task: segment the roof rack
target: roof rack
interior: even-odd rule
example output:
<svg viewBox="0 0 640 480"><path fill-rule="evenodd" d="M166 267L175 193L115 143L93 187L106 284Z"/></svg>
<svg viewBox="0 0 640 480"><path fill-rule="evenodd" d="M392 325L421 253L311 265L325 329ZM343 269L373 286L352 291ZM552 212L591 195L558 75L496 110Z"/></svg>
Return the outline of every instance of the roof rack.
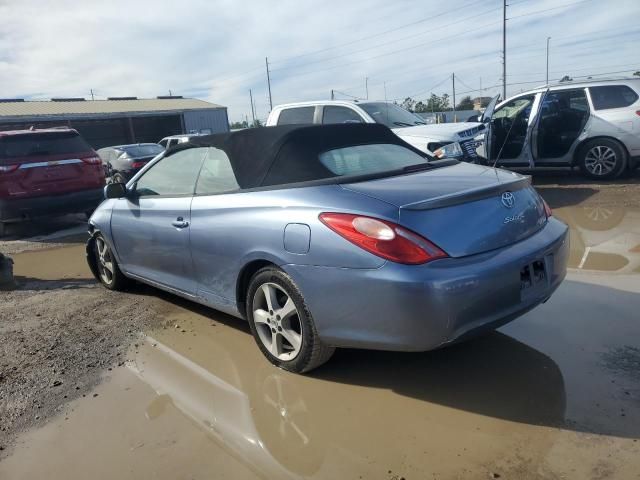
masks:
<svg viewBox="0 0 640 480"><path fill-rule="evenodd" d="M80 97L67 97L69 98L62 97L58 97L56 98L51 98L51 101L56 102L69 102L84 101L87 99Z"/></svg>
<svg viewBox="0 0 640 480"><path fill-rule="evenodd" d="M107 100L136 100L139 98L135 96L124 96L122 97L107 97Z"/></svg>
<svg viewBox="0 0 640 480"><path fill-rule="evenodd" d="M185 98L181 95L161 95L163 96L158 96L155 98L160 99L180 99Z"/></svg>

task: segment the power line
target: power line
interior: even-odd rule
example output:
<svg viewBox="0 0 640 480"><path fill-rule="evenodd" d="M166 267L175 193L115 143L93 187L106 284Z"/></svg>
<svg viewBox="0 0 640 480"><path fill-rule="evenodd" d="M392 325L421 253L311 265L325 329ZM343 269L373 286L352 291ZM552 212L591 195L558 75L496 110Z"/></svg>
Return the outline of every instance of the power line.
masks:
<svg viewBox="0 0 640 480"><path fill-rule="evenodd" d="M317 50L283 58L272 63L279 63L302 57L313 55L338 48L350 45L381 36L415 25L428 21L430 22L434 19L448 14L457 12L459 10L469 7L478 3L484 3L484 0L475 0L458 8L427 17L381 32L351 41Z"/></svg>
<svg viewBox="0 0 640 480"><path fill-rule="evenodd" d="M287 66L271 70L273 72L306 66L352 55L379 48L411 38L427 34L431 34L434 30L442 29L480 17L496 11L496 8L487 11L457 20L453 22L435 27L426 32L404 36L399 38L361 49L329 57L314 60L301 64Z"/></svg>
<svg viewBox="0 0 640 480"><path fill-rule="evenodd" d="M419 44L388 52L374 56L341 64L295 74L287 76L290 78L314 73L323 72L330 70L368 61L408 50L410 50L428 45L430 45L453 38L459 38L464 35L483 29L485 29L490 26L495 25L500 22L491 22L466 31L461 34L458 33L432 41Z"/></svg>
<svg viewBox="0 0 640 480"><path fill-rule="evenodd" d="M529 12L519 15L513 16L506 19L511 20L519 18L546 12L578 4L589 2L594 0L580 0L575 2L564 4L549 8L536 11Z"/></svg>

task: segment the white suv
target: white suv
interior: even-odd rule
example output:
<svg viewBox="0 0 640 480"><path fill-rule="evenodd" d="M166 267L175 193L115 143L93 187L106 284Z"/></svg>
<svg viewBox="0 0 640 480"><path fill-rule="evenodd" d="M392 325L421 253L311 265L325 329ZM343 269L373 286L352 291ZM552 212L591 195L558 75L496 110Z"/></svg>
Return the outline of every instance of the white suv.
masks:
<svg viewBox="0 0 640 480"><path fill-rule="evenodd" d="M266 126L290 124L324 124L347 123L378 123L386 125L397 135L408 143L420 150L438 157L456 158L474 162L477 158L475 136L486 127L481 123L451 123L427 125L424 119L391 102L326 100L277 105L271 112L267 120Z"/></svg>
<svg viewBox="0 0 640 480"><path fill-rule="evenodd" d="M480 141L479 155L498 165L506 167L533 166L578 166L584 175L596 179L610 179L636 167L640 160L640 79L624 79L577 82L567 82L544 86L512 97L496 106L497 97L490 103L481 119L489 128L475 139Z"/></svg>

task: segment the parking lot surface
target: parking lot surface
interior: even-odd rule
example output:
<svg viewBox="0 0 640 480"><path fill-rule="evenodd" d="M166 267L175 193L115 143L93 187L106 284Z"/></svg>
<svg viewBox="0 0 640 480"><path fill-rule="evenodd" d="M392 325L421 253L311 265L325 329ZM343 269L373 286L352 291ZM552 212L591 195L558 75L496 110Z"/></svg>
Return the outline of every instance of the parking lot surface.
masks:
<svg viewBox="0 0 640 480"><path fill-rule="evenodd" d="M640 479L640 186L636 177L605 186L545 175L535 179L541 193L571 229L570 273L550 301L498 331L452 347L425 353L404 353L340 350L328 364L306 376L290 374L268 364L256 346L246 323L141 285L125 295L100 288L90 276L75 219L59 227L73 229L64 235L0 242L0 251L13 255L19 290L0 293L0 448L0 479L57 478L291 478L452 479L456 478L571 479Z"/></svg>

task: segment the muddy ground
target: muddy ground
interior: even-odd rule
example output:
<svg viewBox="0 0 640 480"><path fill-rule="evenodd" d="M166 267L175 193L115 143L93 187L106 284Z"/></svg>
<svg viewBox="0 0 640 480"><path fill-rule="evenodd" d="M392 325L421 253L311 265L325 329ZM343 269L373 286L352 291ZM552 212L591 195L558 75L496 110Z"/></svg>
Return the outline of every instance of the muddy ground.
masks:
<svg viewBox="0 0 640 480"><path fill-rule="evenodd" d="M220 313L193 305L145 286L137 286L129 293L111 292L97 285L84 261L84 235L78 231L78 218L71 218L68 224L47 225L39 233L37 223L16 229L9 240L0 241L0 251L11 255L15 262L15 273L19 288L11 292L0 292L0 450L0 463L9 462L9 471L15 473L21 469L15 466L24 447L53 440L51 427L64 432L64 424L76 422L76 428L81 428L83 417L86 424L93 417L101 429L112 428L109 418L120 415L123 406L118 402L105 404L100 395L115 394L100 383L105 379L111 379L105 384L122 387L117 396L127 395L124 391L138 392L128 400L134 406L138 401L144 411L148 410L145 403L151 394L127 376L127 358L130 371L132 363L147 361L157 344L156 340L150 341L146 335L163 339L169 350L178 349L184 355L199 364L210 361L212 366L208 374L224 375L214 369L219 360L208 360L204 351L213 348L208 344L197 350L198 337L206 339L213 334L207 329L219 325L226 330L214 334L232 336L227 339L253 355L257 350L244 325ZM637 454L640 459L637 441L640 436L639 428L625 426L628 421L640 421L640 379L636 376L640 368L640 342L638 338L622 341L630 333L637 333L633 326L629 327L630 318L620 318L620 325L621 335L616 344L597 347L610 355L601 357L594 363L604 365L599 381L606 385L616 384L614 393L607 392L596 404L567 407L572 394L589 395L582 387L572 390L578 382L592 382L589 373L574 365L575 358L566 361L577 371L571 373L563 372L562 399L554 392L551 400L518 380L518 373L509 371L509 378L521 392L510 392L508 385L490 380L480 381L475 387L481 390L486 387L496 389L507 398L515 395L515 400L522 403L522 412L509 413L514 407L509 402L482 406L486 398L474 390L462 392L470 398L440 401L437 393L426 394L426 400L445 405L449 411L452 407L458 410L506 420L509 425L513 422L536 425L536 432L522 431L499 423L488 423L475 417L451 417L449 426L461 436L471 435L469 441L453 438L447 431L446 413L423 410L423 404L410 405L375 393L380 381L373 373L365 374L367 388L358 387L356 396L360 403L354 401L342 390L357 388L349 385L363 383L362 379L341 373L336 368L351 370L357 365L362 366L371 363L378 366L377 371L382 375L394 376L393 369L388 370L385 365L388 361L398 369L406 368L405 361L407 357L367 352L339 352L337 359L317 374L320 383L329 381L331 385L339 385L334 392L350 408L343 412L345 423L359 406L371 403L372 413L379 418L381 427L391 429L391 437L395 434L405 442L412 441L396 431L373 405L385 405L385 412L405 408L434 419L445 418L444 424L425 426L444 436L444 444L466 445L461 453L472 457L471 463L461 464L454 477L455 469L441 469L444 478L470 478L476 476L459 474L471 467L480 479L509 471L511 478L560 478L560 472L567 478L640 478L636 476L622 477L617 474L634 471L611 461L612 449L616 449L619 463L629 462ZM535 183L552 208L568 212L568 222L573 223L572 209L590 208L622 209L623 215L640 209L640 181L637 176L606 185L600 185L571 176L554 174L536 176ZM555 368L555 362L563 368L562 348L552 355L553 347L547 351L545 342L529 332L522 333L518 330L508 334L528 345L523 349L505 339L510 337L500 334L487 341L476 342L474 347L480 358L490 357L496 349L510 351L525 363L532 360L536 369L542 368L549 372ZM419 378L424 379L424 364L414 355L408 362L408 370L416 378L411 381L411 375L401 377L402 387L389 390L413 390ZM481 443L494 441L501 445L497 439L507 434L517 438L517 451L513 458L502 458L499 448L479 447ZM617 291L633 292L633 297L620 297L620 303L632 308L638 294L637 276L615 278ZM579 465L568 466L563 456L575 454L577 459L586 452L604 457L590 465L585 474ZM410 461L407 457L404 462L393 462L393 468L376 470L384 473L380 478L401 478L403 472L410 471L417 472L415 465L409 468ZM309 387L309 378L285 375L286 381L293 384L293 389L310 388L318 397L324 394L314 385ZM542 443L545 449L551 449L544 458L544 469L535 463L542 461L540 456L526 453L528 441ZM320 438L328 443L333 434L320 425L324 421L320 418L306 420L315 425L314 430ZM247 365L233 355L236 369L251 371L256 366L265 367L258 354L251 358L255 363ZM437 390L451 388L447 377L427 371L427 375L435 375L435 380L430 386ZM450 372L454 377L479 360L470 353L458 371ZM255 468L245 471L238 465L238 470L230 469L228 474L248 478L255 473ZM120 425L104 435L117 439L121 435L127 435L125 425ZM421 434L408 427L415 421L407 412L407 418L398 413L415 439ZM362 454L352 472L366 471L366 455ZM293 465L286 452L281 452L282 457L276 455L278 465ZM197 422L206 414L200 411L194 418L186 407L177 409ZM529 351L530 347L549 355L554 361L548 362ZM512 360L500 357L489 361L489 368ZM469 434L486 427L492 433L486 437ZM590 295L580 287L574 295L578 300ZM25 478L38 478L28 469L22 472ZM275 467L262 466L257 469L274 468L273 474L285 479ZM456 456L447 450L446 458L455 464ZM341 444L340 458L346 454L350 447ZM609 280L599 277L593 282L600 286ZM623 310L620 317L633 317L632 311ZM578 266L582 252L578 252L573 267ZM56 235L55 230L68 228L62 236ZM540 384L540 389L548 393L549 384ZM24 439L21 447L15 443L20 434ZM353 437L353 441L368 442L359 435ZM398 456L403 456L401 450L394 447L392 451ZM96 411L109 412L107 416L95 416ZM606 308L606 300L593 308ZM429 461L437 463L436 457L446 455L441 452ZM471 369L476 376L481 376L483 371ZM590 360L584 370L595 368ZM504 448L508 450L514 446L505 441ZM446 361L451 362L451 353L445 353ZM588 437L578 436L575 432L586 432ZM612 265L605 259L604 271ZM608 357L613 367L605 368ZM367 424L367 417L355 416ZM106 469L104 479L119 475L109 475ZM407 446L407 451L418 454L413 448ZM69 474L60 469L60 478ZM434 443L432 453L441 448ZM281 373L268 373L266 379ZM178 441L169 435L167 442ZM468 452L475 448L480 449L472 455ZM263 437L274 434L261 431ZM583 344L575 348L585 349L588 345ZM325 407L316 404L316 409L320 411ZM273 424L275 431L284 427ZM153 388L160 393L165 387ZM595 419L595 423L590 425L588 418ZM157 450L149 455L156 459ZM350 432L341 432L348 439ZM127 463L127 456L118 460ZM568 302L568 312L574 303ZM159 402L154 396L149 402ZM367 427L361 433L367 437ZM545 379L557 381L556 376ZM499 405L505 412L496 411ZM569 428L572 421L578 426ZM180 402L173 396L171 402ZM418 397L410 392L409 397ZM595 413L591 409L602 409ZM145 376L138 371L137 376ZM375 428L375 423L367 426ZM247 391L250 399L253 394ZM378 452L383 459L385 454ZM131 451L138 447L134 444ZM374 434L372 438L380 438Z"/></svg>

